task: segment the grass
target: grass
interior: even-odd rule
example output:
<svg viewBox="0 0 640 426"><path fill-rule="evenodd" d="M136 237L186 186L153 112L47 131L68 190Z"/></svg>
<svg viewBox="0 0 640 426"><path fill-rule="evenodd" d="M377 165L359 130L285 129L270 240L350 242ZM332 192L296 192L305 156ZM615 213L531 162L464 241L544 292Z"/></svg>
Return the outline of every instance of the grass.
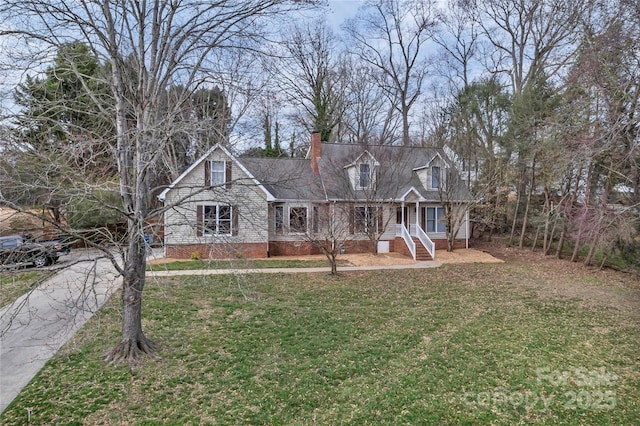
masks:
<svg viewBox="0 0 640 426"><path fill-rule="evenodd" d="M0 274L0 307L2 307L13 302L19 297L41 284L43 279L49 275L45 272L41 271L2 271Z"/></svg>
<svg viewBox="0 0 640 426"><path fill-rule="evenodd" d="M258 269L281 268L301 268L324 267L329 266L328 260L323 258L321 259L303 260L291 259L253 259L249 260L245 259L233 260L211 260L213 261L198 260L178 261L147 265L147 270L187 270L210 269ZM346 265L344 260L339 260L337 265Z"/></svg>
<svg viewBox="0 0 640 426"><path fill-rule="evenodd" d="M410 424L640 424L640 395L637 345L640 335L638 309L640 290L617 275L597 272L553 271L546 264L510 263L451 265L436 269L344 274L338 279L322 274L216 276L168 278L147 284L143 322L147 335L160 344L162 361L148 361L139 367L106 366L99 359L117 340L119 332L119 297L115 297L54 357L0 417L1 424L25 424L29 409L33 424L280 424L293 425L326 424L389 425Z"/></svg>

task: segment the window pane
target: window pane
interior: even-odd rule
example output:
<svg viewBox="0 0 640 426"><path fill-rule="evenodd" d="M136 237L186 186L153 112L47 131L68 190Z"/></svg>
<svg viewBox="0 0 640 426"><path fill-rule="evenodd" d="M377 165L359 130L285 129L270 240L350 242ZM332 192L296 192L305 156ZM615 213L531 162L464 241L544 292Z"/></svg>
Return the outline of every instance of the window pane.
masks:
<svg viewBox="0 0 640 426"><path fill-rule="evenodd" d="M226 205L221 205L223 206L219 206L219 216L220 220L230 220L231 218L231 207Z"/></svg>
<svg viewBox="0 0 640 426"><path fill-rule="evenodd" d="M307 226L306 227L307 219L307 209L304 207L295 207L290 209L290 227L291 231L296 232L306 232Z"/></svg>
<svg viewBox="0 0 640 426"><path fill-rule="evenodd" d="M359 185L361 188L365 188L369 187L370 181L370 168L369 164L360 164L360 179Z"/></svg>
<svg viewBox="0 0 640 426"><path fill-rule="evenodd" d="M204 235L227 235L231 234L232 222L232 208L228 205L219 205L217 206L204 206L203 218L204 224Z"/></svg>
<svg viewBox="0 0 640 426"><path fill-rule="evenodd" d="M207 235L215 234L216 230L216 226L217 216L216 206L204 206L204 212L203 216L204 226L204 234Z"/></svg>
<svg viewBox="0 0 640 426"><path fill-rule="evenodd" d="M211 186L221 185L225 183L225 161L211 161Z"/></svg>
<svg viewBox="0 0 640 426"><path fill-rule="evenodd" d="M440 184L440 176L441 170L440 172L440 167L436 166L432 166L432 188L439 188Z"/></svg>
<svg viewBox="0 0 640 426"><path fill-rule="evenodd" d="M366 208L364 207L355 207L354 218L355 231L358 232L365 232L366 230Z"/></svg>
<svg viewBox="0 0 640 426"><path fill-rule="evenodd" d="M443 219L444 215L444 210L442 207L438 207L437 210L437 232L446 232L446 224Z"/></svg>
<svg viewBox="0 0 640 426"><path fill-rule="evenodd" d="M283 206L276 206L275 209L275 231L277 232L281 232L283 231L284 221L284 210Z"/></svg>
<svg viewBox="0 0 640 426"><path fill-rule="evenodd" d="M319 231L319 222L320 218L319 207L317 206L313 206L313 213L312 228L314 233L320 232Z"/></svg>
<svg viewBox="0 0 640 426"><path fill-rule="evenodd" d="M436 225L435 221L436 215L436 208L432 207L428 207L426 210L427 217L426 224L426 228L427 226L426 232L435 232L436 230Z"/></svg>

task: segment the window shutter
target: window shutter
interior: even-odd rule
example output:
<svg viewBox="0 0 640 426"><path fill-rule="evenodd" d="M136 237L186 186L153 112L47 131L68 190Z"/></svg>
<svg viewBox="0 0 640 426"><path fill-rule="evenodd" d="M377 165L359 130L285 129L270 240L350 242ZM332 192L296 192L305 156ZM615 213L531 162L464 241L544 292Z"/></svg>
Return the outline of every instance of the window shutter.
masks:
<svg viewBox="0 0 640 426"><path fill-rule="evenodd" d="M238 217L238 206L234 205L233 207L232 205L232 236L237 236L238 234L238 222L239 224Z"/></svg>
<svg viewBox="0 0 640 426"><path fill-rule="evenodd" d="M226 189L230 189L231 188L232 176L232 162L230 161L225 161L225 177Z"/></svg>
<svg viewBox="0 0 640 426"><path fill-rule="evenodd" d="M353 235L355 232L355 207L352 206L349 210L349 234Z"/></svg>
<svg viewBox="0 0 640 426"><path fill-rule="evenodd" d="M383 208L381 207L377 207L377 212L378 214L376 226L376 233L380 233L384 227L383 226Z"/></svg>
<svg viewBox="0 0 640 426"><path fill-rule="evenodd" d="M196 231L196 235L200 237L201 236L203 236L203 208L205 208L201 205L197 205Z"/></svg>
<svg viewBox="0 0 640 426"><path fill-rule="evenodd" d="M206 160L204 170L205 168L205 175L204 177L205 187L210 187L211 185L211 162L210 160Z"/></svg>

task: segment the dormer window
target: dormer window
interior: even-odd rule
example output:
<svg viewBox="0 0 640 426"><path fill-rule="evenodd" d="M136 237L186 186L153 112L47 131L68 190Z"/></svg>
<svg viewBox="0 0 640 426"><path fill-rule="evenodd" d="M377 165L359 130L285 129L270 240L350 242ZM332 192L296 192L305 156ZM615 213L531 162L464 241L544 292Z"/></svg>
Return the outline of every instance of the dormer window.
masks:
<svg viewBox="0 0 640 426"><path fill-rule="evenodd" d="M436 189L440 187L441 169L439 166L433 166L431 170L431 188Z"/></svg>
<svg viewBox="0 0 640 426"><path fill-rule="evenodd" d="M370 186L371 178L371 174L370 165L367 163L362 163L361 165L360 163L359 178L359 184L360 188L367 188Z"/></svg>

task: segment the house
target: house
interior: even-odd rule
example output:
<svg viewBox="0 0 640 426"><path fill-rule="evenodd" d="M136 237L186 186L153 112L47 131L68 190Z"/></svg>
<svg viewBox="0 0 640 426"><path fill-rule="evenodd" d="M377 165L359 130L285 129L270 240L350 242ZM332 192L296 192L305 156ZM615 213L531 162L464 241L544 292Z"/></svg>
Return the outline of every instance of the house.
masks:
<svg viewBox="0 0 640 426"><path fill-rule="evenodd" d="M244 158L233 156L224 146L214 146L165 189L158 198L165 204L164 227L164 245L167 258L188 258L196 254L203 258L224 258L237 257L262 258L271 256L312 254L321 252L314 242L316 237L330 232L342 242L342 249L348 252L371 252L375 246L381 251L401 252L416 259L434 258L436 249L447 248L443 199L462 217L454 239L455 247L468 247L468 216L465 203L469 195L461 181L452 178L458 174L442 149L396 146L373 146L321 142L319 133L313 133L308 158Z"/></svg>

